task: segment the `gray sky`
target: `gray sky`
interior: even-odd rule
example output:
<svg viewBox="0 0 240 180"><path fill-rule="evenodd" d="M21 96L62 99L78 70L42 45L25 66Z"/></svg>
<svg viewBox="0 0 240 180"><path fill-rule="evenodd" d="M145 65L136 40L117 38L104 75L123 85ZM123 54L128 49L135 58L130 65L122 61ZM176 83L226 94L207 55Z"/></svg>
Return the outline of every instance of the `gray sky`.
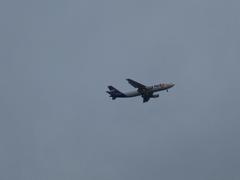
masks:
<svg viewBox="0 0 240 180"><path fill-rule="evenodd" d="M154 0L101 0L72 0L12 1L2 0L0 4L0 84L0 179L7 180L68 180L124 180L193 180L239 180L240 176L240 111L240 85L239 81L240 53L240 2L236 0L164 0L160 1ZM113 85L123 91L133 90L124 79L132 78L147 85L163 82L172 82L177 85L168 93L160 92L160 98L151 100L144 105L141 98L111 100L105 92L107 85Z"/></svg>

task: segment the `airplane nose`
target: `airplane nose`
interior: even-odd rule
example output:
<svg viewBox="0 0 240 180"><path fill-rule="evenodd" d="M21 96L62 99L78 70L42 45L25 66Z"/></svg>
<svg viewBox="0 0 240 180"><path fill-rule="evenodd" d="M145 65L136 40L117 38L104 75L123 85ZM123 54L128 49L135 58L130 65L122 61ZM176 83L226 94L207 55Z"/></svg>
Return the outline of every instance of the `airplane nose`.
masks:
<svg viewBox="0 0 240 180"><path fill-rule="evenodd" d="M171 83L171 87L175 86L175 84L173 83Z"/></svg>

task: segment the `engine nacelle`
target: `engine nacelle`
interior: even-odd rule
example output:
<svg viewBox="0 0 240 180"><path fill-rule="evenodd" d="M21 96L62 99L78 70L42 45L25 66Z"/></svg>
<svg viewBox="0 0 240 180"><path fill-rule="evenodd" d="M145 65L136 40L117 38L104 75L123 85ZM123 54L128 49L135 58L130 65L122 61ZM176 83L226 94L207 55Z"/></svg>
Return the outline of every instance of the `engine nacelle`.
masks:
<svg viewBox="0 0 240 180"><path fill-rule="evenodd" d="M159 94L156 94L152 95L152 98L158 98L159 96Z"/></svg>

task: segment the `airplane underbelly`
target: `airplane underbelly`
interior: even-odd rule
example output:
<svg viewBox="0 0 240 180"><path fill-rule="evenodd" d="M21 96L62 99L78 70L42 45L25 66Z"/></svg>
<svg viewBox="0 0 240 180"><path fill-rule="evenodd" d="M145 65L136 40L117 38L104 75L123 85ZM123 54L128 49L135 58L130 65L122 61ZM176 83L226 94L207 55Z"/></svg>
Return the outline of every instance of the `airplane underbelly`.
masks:
<svg viewBox="0 0 240 180"><path fill-rule="evenodd" d="M158 89L154 89L153 92L156 92L166 90L168 88L156 88Z"/></svg>
<svg viewBox="0 0 240 180"><path fill-rule="evenodd" d="M133 97L141 95L138 91L135 91L126 93L124 94L128 97Z"/></svg>

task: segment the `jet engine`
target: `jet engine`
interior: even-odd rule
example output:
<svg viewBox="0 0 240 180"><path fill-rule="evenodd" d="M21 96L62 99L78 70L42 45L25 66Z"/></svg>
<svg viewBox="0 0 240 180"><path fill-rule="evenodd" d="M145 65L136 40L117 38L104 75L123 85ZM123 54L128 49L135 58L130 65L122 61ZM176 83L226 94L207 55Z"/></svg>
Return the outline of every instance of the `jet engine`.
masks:
<svg viewBox="0 0 240 180"><path fill-rule="evenodd" d="M159 94L156 94L152 95L152 98L158 98L159 96Z"/></svg>

